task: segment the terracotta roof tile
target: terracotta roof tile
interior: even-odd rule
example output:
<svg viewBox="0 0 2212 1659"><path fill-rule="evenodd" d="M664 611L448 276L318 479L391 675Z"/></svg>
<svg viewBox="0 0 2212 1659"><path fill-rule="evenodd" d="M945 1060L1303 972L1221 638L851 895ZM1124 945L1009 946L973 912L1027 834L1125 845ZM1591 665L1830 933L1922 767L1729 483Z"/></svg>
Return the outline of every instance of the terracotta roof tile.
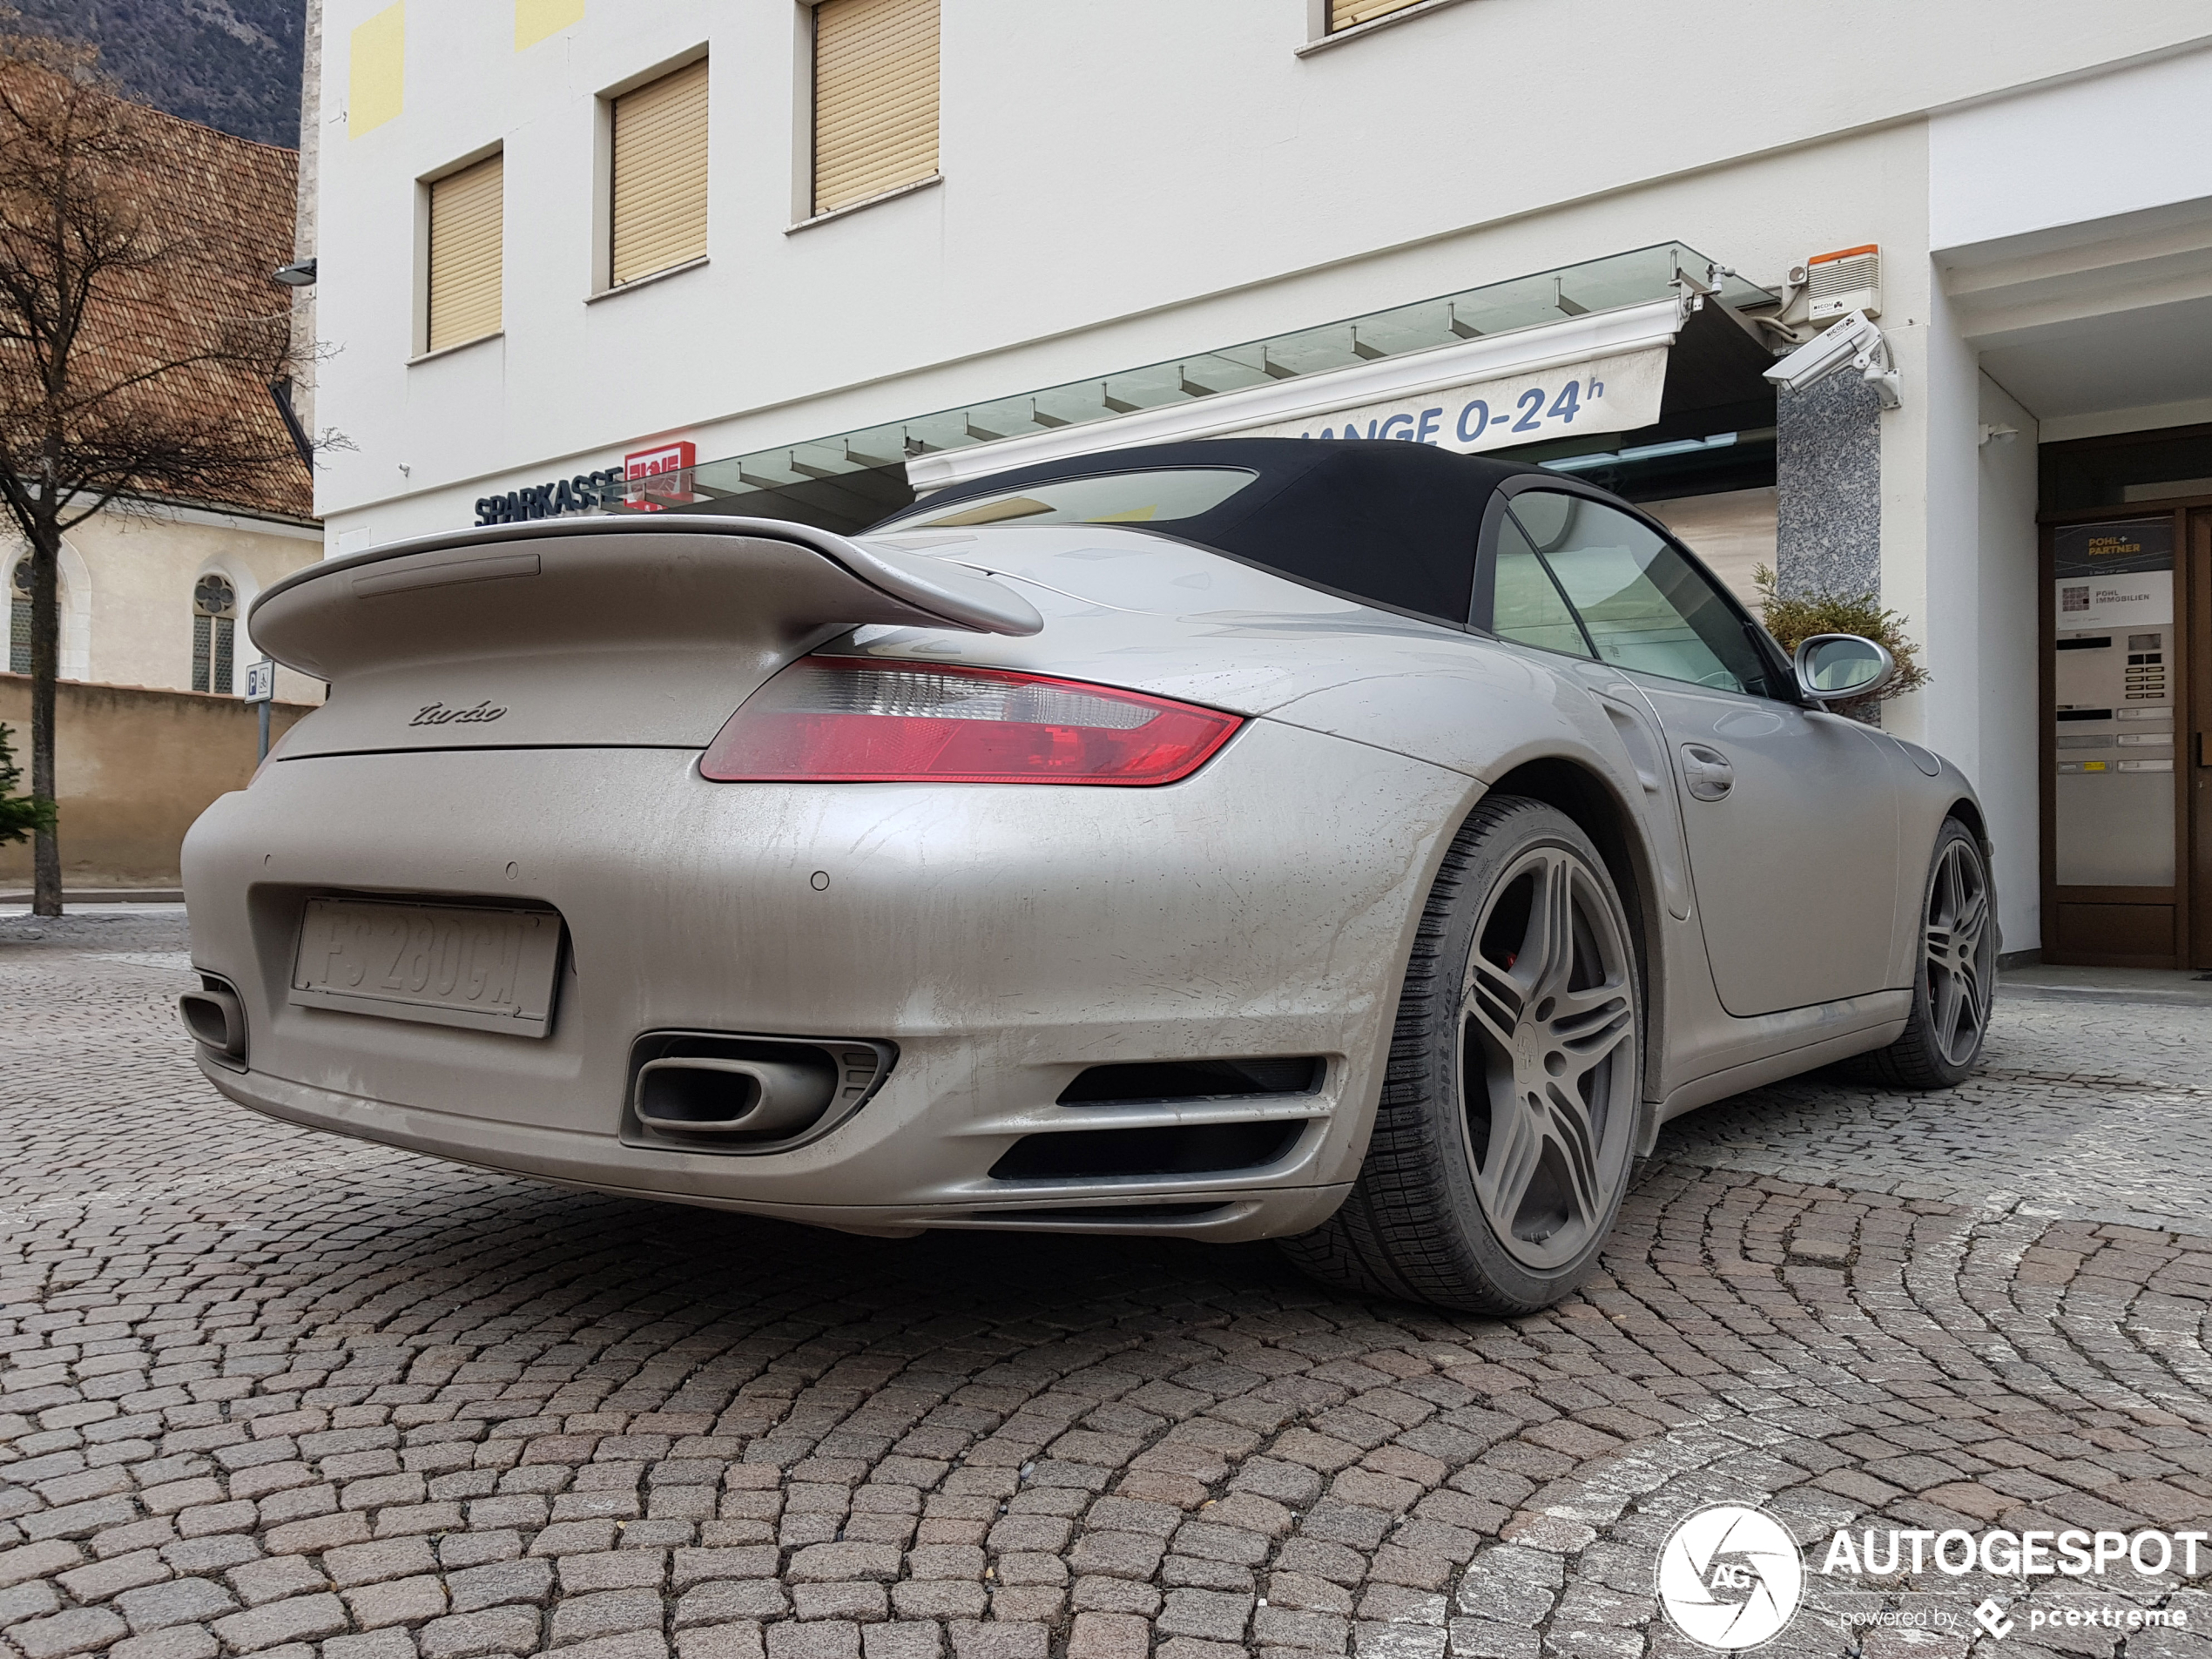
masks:
<svg viewBox="0 0 2212 1659"><path fill-rule="evenodd" d="M86 319L101 375L189 355L221 329L287 327L291 291L272 281L271 273L293 258L298 152L246 140L140 105L131 105L129 119L160 158L157 167L136 185L155 222L183 242L178 255L110 290ZM162 376L152 395L192 426L241 424L254 438L254 448L280 457L215 495L192 497L199 503L306 519L313 515L313 484L295 455L268 387L260 377L227 365L199 365Z"/></svg>

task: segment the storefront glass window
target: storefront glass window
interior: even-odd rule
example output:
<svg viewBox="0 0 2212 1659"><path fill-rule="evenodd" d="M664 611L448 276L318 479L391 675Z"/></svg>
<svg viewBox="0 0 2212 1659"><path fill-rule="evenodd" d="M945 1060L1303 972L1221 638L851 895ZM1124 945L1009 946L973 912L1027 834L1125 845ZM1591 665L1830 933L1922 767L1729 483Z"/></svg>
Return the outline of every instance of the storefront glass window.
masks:
<svg viewBox="0 0 2212 1659"><path fill-rule="evenodd" d="M2040 453L2042 507L2047 512L2133 506L2141 503L2212 495L2212 428L2189 428L2149 436L2131 433L2110 438L2043 446Z"/></svg>

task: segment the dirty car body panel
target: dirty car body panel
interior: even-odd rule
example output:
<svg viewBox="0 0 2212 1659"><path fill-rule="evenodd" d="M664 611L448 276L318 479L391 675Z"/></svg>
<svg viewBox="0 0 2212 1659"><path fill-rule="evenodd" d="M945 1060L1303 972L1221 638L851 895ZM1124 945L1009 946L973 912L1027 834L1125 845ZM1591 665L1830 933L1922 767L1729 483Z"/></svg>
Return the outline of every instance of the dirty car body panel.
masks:
<svg viewBox="0 0 2212 1659"><path fill-rule="evenodd" d="M945 1226L1167 1232L1228 1240L1303 1233L1329 1217L1360 1172L1416 927L1451 839L1488 793L1548 788L1588 814L1633 921L1645 1001L1642 1145L1672 1113L1896 1038L1912 1001L1921 878L1937 830L1973 793L1948 764L1804 703L1777 679L1756 695L1655 676L1638 648L1561 650L1496 629L1501 505L1530 489L1612 502L1551 474L1409 446L1244 441L1159 447L984 480L856 538L772 521L666 514L521 524L423 539L302 571L255 606L256 642L332 687L249 786L209 808L184 853L195 965L243 1026L230 1049L202 1039L201 1069L230 1099L281 1119L549 1181L873 1232ZM1107 726L1155 707L1217 723L1203 761L1163 782L715 775L733 733L809 672L837 695L879 683L1082 700ZM1734 719L1750 790L1791 773L1787 732L1853 759L1846 865L1773 888L1787 859L1730 869L1700 847L1759 848L1792 831L1785 789L1717 829L1701 822L1683 745L1724 745ZM421 1014L502 948L507 918L556 944L540 1025ZM1169 508L1151 519L1084 507L1086 478L1156 472ZM1743 974L1788 962L1762 927L1820 959L1802 995L1743 998ZM1832 952L1799 926L1808 878L1852 931Z"/></svg>

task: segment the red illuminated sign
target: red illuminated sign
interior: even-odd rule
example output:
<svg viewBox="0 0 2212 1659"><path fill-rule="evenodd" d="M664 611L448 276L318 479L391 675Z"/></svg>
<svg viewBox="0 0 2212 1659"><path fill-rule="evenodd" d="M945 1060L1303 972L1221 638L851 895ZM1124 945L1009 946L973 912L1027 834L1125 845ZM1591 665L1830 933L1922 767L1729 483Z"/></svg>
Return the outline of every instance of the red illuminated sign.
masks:
<svg viewBox="0 0 2212 1659"><path fill-rule="evenodd" d="M679 441L629 454L624 458L625 477L632 483L627 493L628 504L643 510L659 510L667 503L687 502L694 499L686 479L673 481L669 487L660 488L637 482L667 475L688 473L696 464L696 446L691 441Z"/></svg>

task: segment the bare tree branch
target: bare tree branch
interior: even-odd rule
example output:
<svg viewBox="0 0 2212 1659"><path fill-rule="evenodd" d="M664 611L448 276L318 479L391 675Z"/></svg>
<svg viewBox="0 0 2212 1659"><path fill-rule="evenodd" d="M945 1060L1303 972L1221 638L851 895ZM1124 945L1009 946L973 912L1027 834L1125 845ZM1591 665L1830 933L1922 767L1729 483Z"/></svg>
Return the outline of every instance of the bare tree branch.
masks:
<svg viewBox="0 0 2212 1659"><path fill-rule="evenodd" d="M44 39L0 35L0 511L31 549L32 796L51 799L55 792L54 710L58 658L58 556L62 532L108 507L132 502L253 503L298 489L298 454L266 396L268 384L293 368L289 309L248 285L266 273L239 273L204 181L198 197L176 179L180 138L198 131L124 101L98 78L91 50ZM59 847L51 824L36 838L36 909L44 915L60 912Z"/></svg>

